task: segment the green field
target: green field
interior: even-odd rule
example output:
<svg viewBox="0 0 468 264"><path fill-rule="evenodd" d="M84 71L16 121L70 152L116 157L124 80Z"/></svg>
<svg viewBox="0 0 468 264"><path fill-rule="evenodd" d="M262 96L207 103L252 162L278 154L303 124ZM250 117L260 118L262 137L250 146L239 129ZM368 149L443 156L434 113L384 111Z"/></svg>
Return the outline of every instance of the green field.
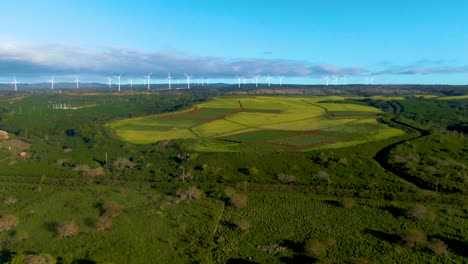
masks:
<svg viewBox="0 0 468 264"><path fill-rule="evenodd" d="M346 97L335 96L323 97L296 97L274 96L240 97L232 96L230 97L216 97L206 102L198 104L189 110L159 115L119 120L108 125L116 136L125 141L138 144L145 144L174 139L196 139L191 148L200 151L249 151L253 145L255 150L275 150L275 144L278 150L306 150L318 148L349 146L382 139L403 134L400 130L377 123L376 116L381 113L379 109L364 105L348 103L330 103L330 101L344 101ZM323 135L315 135L322 131L333 131L328 140L323 140ZM288 142L281 139L287 136L295 137ZM300 136L303 132L312 132L307 136ZM227 141L235 144L228 144L222 141Z"/></svg>

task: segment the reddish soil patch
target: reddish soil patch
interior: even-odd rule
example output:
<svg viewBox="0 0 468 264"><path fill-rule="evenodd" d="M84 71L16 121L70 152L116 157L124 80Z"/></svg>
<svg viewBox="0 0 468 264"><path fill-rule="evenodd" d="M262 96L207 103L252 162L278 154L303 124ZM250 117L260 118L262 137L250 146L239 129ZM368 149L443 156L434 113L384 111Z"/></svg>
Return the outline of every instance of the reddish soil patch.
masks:
<svg viewBox="0 0 468 264"><path fill-rule="evenodd" d="M184 113L185 114L194 115L198 113L199 113L200 110L197 108L195 108L189 111Z"/></svg>

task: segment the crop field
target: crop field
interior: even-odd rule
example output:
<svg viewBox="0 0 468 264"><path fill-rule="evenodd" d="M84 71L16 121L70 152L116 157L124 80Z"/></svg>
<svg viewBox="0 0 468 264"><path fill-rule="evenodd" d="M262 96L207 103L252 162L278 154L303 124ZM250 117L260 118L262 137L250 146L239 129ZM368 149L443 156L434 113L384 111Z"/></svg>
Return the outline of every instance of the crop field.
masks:
<svg viewBox="0 0 468 264"><path fill-rule="evenodd" d="M197 139L192 148L199 151L247 151L256 146L255 150L269 149L275 150L307 150L315 148L321 148L347 146L383 139L403 134L403 131L380 124L376 120L380 110L369 106L346 103L330 103L330 101L344 101L346 97L335 96L323 97L296 97L274 96L242 97L233 96L229 97L216 97L209 101L198 104L191 109L167 114L119 120L108 124L114 135L125 141L138 144L145 144L174 139Z"/></svg>

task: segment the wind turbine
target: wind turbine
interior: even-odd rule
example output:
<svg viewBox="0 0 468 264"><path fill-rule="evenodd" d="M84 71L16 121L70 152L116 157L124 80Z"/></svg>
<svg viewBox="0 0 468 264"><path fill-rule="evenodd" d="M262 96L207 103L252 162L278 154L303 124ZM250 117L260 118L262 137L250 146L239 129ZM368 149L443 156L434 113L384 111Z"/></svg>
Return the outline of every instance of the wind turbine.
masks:
<svg viewBox="0 0 468 264"><path fill-rule="evenodd" d="M254 76L255 80L255 84L257 88L258 86L258 80L260 76L256 75L258 76Z"/></svg>
<svg viewBox="0 0 468 264"><path fill-rule="evenodd" d="M144 76L147 80L147 89L150 90L150 85L151 81L150 83L150 78L152 74L152 73L147 74L149 75Z"/></svg>
<svg viewBox="0 0 468 264"><path fill-rule="evenodd" d="M330 78L331 77L328 76L324 77L324 78L326 82L326 86L329 86Z"/></svg>
<svg viewBox="0 0 468 264"><path fill-rule="evenodd" d="M268 87L270 87L271 81L272 78L271 78L269 74L268 75L267 77Z"/></svg>
<svg viewBox="0 0 468 264"><path fill-rule="evenodd" d="M51 83L51 88L53 91L54 87L54 76L52 76L51 80L48 81Z"/></svg>
<svg viewBox="0 0 468 264"><path fill-rule="evenodd" d="M342 77L343 79L343 85L347 85L347 75L343 75Z"/></svg>
<svg viewBox="0 0 468 264"><path fill-rule="evenodd" d="M374 77L370 77L370 84L373 85L374 85Z"/></svg>
<svg viewBox="0 0 468 264"><path fill-rule="evenodd" d="M16 76L14 76L14 79L12 83L10 84L14 85L14 91L17 92L17 83L18 83L16 79Z"/></svg>
<svg viewBox="0 0 468 264"><path fill-rule="evenodd" d="M114 76L114 77L118 79L118 90L120 93L121 89L121 73L120 75Z"/></svg>
<svg viewBox="0 0 468 264"><path fill-rule="evenodd" d="M192 78L192 76L190 76L185 73L185 75L187 79L187 89L190 89L190 78Z"/></svg>
<svg viewBox="0 0 468 264"><path fill-rule="evenodd" d="M241 77L236 75L236 77L238 80L238 88L242 87L241 86Z"/></svg>
<svg viewBox="0 0 468 264"><path fill-rule="evenodd" d="M168 86L170 90L171 88L171 82L172 78L169 72L168 74L168 78L167 76L168 82Z"/></svg>
<svg viewBox="0 0 468 264"><path fill-rule="evenodd" d="M79 77L77 76L75 76L75 81L77 90L79 87Z"/></svg>
<svg viewBox="0 0 468 264"><path fill-rule="evenodd" d="M132 89L133 86L133 79L130 79L130 83Z"/></svg>
<svg viewBox="0 0 468 264"><path fill-rule="evenodd" d="M112 78L110 77L106 78L108 79L108 82L109 88L112 88Z"/></svg>
<svg viewBox="0 0 468 264"><path fill-rule="evenodd" d="M278 76L279 80L279 85L282 86L282 81L284 78L284 76Z"/></svg>
<svg viewBox="0 0 468 264"><path fill-rule="evenodd" d="M334 84L335 86L338 85L338 80L339 76L338 75L334 75L336 76L333 76L334 80Z"/></svg>

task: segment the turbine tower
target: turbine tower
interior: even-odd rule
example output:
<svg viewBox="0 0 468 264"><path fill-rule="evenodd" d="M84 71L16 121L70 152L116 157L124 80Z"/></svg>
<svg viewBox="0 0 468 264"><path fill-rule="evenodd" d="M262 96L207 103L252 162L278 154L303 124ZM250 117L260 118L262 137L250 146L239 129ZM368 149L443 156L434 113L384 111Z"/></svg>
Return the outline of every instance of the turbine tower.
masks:
<svg viewBox="0 0 468 264"><path fill-rule="evenodd" d="M241 86L241 77L236 75L236 77L238 80L238 88L242 87Z"/></svg>
<svg viewBox="0 0 468 264"><path fill-rule="evenodd" d="M282 86L282 81L284 78L284 76L278 76L279 80L279 85Z"/></svg>
<svg viewBox="0 0 468 264"><path fill-rule="evenodd" d="M51 88L53 91L54 87L54 76L52 76L51 80L48 81L51 83Z"/></svg>
<svg viewBox="0 0 468 264"><path fill-rule="evenodd" d="M347 75L343 75L342 77L343 79L343 85L347 85Z"/></svg>
<svg viewBox="0 0 468 264"><path fill-rule="evenodd" d="M114 76L114 77L118 79L118 90L120 93L121 89L121 73L120 75Z"/></svg>
<svg viewBox="0 0 468 264"><path fill-rule="evenodd" d="M193 76L189 76L189 75L185 73L185 75L187 79L187 89L190 89L190 80L192 77Z"/></svg>
<svg viewBox="0 0 468 264"><path fill-rule="evenodd" d="M109 77L106 79L108 80L108 84L109 88L112 88L112 79L113 78Z"/></svg>
<svg viewBox="0 0 468 264"><path fill-rule="evenodd" d="M338 85L338 80L339 76L338 75L334 75L336 76L333 76L334 80L334 84L335 86Z"/></svg>
<svg viewBox="0 0 468 264"><path fill-rule="evenodd" d="M14 85L14 91L17 92L17 83L18 83L16 79L16 76L14 76L14 78L12 79L14 79L12 83L10 84Z"/></svg>
<svg viewBox="0 0 468 264"><path fill-rule="evenodd" d="M79 87L79 77L77 76L75 76L75 81L77 90Z"/></svg>
<svg viewBox="0 0 468 264"><path fill-rule="evenodd" d="M258 87L258 80L260 76L258 75L253 77L255 78L255 86Z"/></svg>
<svg viewBox="0 0 468 264"><path fill-rule="evenodd" d="M130 83L132 89L133 87L133 79L130 79Z"/></svg>
<svg viewBox="0 0 468 264"><path fill-rule="evenodd" d="M271 79L272 79L270 75L268 74L267 78L268 86L269 88L271 83Z"/></svg>
<svg viewBox="0 0 468 264"><path fill-rule="evenodd" d="M151 84L150 78L152 74L152 73L147 74L149 75L143 76L146 78L147 82L147 89L149 92L150 88L150 82Z"/></svg>
<svg viewBox="0 0 468 264"><path fill-rule="evenodd" d="M171 89L171 82L172 78L170 74L171 73L168 73L168 78L167 76L168 83L168 87L170 91Z"/></svg>

